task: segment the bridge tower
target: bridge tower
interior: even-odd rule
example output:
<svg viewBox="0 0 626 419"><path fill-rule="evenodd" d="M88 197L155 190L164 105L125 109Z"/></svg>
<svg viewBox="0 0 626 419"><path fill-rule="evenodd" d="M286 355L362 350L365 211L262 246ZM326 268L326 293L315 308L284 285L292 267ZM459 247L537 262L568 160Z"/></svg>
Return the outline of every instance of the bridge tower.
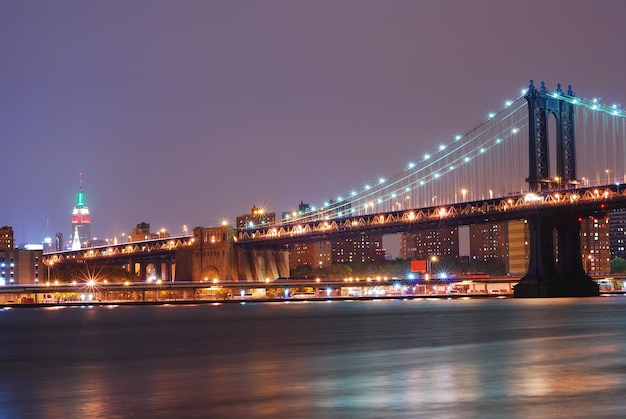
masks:
<svg viewBox="0 0 626 419"><path fill-rule="evenodd" d="M576 183L576 164L574 118L574 105L564 99L560 84L558 84L556 92L550 94L542 81L540 91L536 89L532 79L525 97L528 103L529 119L529 176L526 180L529 184L531 192L548 189L554 184L558 186L562 184L566 185ZM552 114L555 118L556 126L556 178L550 178L549 122ZM575 97L570 84L567 93L567 97Z"/></svg>
<svg viewBox="0 0 626 419"><path fill-rule="evenodd" d="M580 245L580 221L575 209L571 208L565 211L545 213L538 212L528 217L530 238L529 249L529 265L527 273L514 288L514 297L532 297L595 296L599 295L599 286L584 271ZM574 105L565 100L559 84L555 93L548 93L542 81L540 90L535 89L532 79L526 97L528 103L529 119L529 176L527 180L531 191L537 192L548 189L576 184L576 165L574 119ZM550 169L548 123L553 114L556 120L556 179L550 179ZM574 97L571 86L568 86L567 97Z"/></svg>

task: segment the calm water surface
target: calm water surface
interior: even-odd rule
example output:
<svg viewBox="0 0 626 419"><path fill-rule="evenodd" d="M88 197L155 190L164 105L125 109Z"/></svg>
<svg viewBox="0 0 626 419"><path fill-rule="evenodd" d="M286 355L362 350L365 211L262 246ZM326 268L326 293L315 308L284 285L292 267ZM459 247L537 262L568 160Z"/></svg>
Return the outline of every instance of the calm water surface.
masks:
<svg viewBox="0 0 626 419"><path fill-rule="evenodd" d="M45 309L16 309L0 311L0 418L238 418L261 417L286 418L601 418L624 417L626 410L626 297L601 297L588 299L513 300L509 299L316 302L167 306L137 306Z"/></svg>

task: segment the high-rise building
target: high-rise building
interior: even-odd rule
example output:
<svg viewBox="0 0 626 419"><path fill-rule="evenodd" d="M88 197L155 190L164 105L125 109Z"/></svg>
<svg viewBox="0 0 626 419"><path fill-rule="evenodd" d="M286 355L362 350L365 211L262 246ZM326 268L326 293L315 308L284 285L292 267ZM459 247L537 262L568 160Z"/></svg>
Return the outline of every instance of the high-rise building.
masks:
<svg viewBox="0 0 626 419"><path fill-rule="evenodd" d="M4 226L0 228L0 250L10 249L14 249L14 237L13 230L11 226Z"/></svg>
<svg viewBox="0 0 626 419"><path fill-rule="evenodd" d="M0 286L20 284L38 284L40 280L41 266L43 250L29 250L16 248L14 249L0 249Z"/></svg>
<svg viewBox="0 0 626 419"><path fill-rule="evenodd" d="M151 233L149 223L142 222L136 225L136 226L128 236L128 242L142 241L147 240L157 239L170 237L170 234L163 228L155 233Z"/></svg>
<svg viewBox="0 0 626 419"><path fill-rule="evenodd" d="M289 255L289 261L290 269L292 269L302 265L309 265L315 268L326 268L331 266L332 258L332 244L330 240L307 243L295 244L290 248Z"/></svg>
<svg viewBox="0 0 626 419"><path fill-rule="evenodd" d="M581 252L583 259L584 270L589 275L610 273L610 259L611 261L609 230L609 216L605 215L600 217L588 217L581 220L580 234Z"/></svg>
<svg viewBox="0 0 626 419"><path fill-rule="evenodd" d="M403 233L400 238L399 258L404 259L429 259L433 256L444 259L458 259L459 255L459 234L458 227L445 227L440 228Z"/></svg>
<svg viewBox="0 0 626 419"><path fill-rule="evenodd" d="M507 230L508 240L508 256L505 268L507 273L514 276L524 276L528 270L529 262L529 230L527 220L512 220L508 222Z"/></svg>
<svg viewBox="0 0 626 419"><path fill-rule="evenodd" d="M382 234L368 234L362 233L349 237L332 241L332 263L375 262L385 261L385 252L382 246Z"/></svg>
<svg viewBox="0 0 626 419"><path fill-rule="evenodd" d="M70 236L72 241L72 245L73 249L80 242L79 248L88 246L91 236L90 225L91 223L89 210L85 203L85 197L82 188L82 177L81 179L76 204L72 212L71 225L71 232Z"/></svg>
<svg viewBox="0 0 626 419"><path fill-rule="evenodd" d="M470 225L470 259L475 261L490 262L499 262L505 268L508 257L508 222L492 222L490 223L483 223Z"/></svg>
<svg viewBox="0 0 626 419"><path fill-rule="evenodd" d="M611 259L618 257L626 259L626 209L618 209L609 212L609 227L610 249L610 255Z"/></svg>
<svg viewBox="0 0 626 419"><path fill-rule="evenodd" d="M58 231L55 235L55 240L54 247L56 251L60 251L64 249L65 246L64 245L63 233L59 232Z"/></svg>
<svg viewBox="0 0 626 419"><path fill-rule="evenodd" d="M236 223L237 229L242 229L265 225L275 222L275 212L268 212L261 208L253 206L250 213L242 215L236 217Z"/></svg>

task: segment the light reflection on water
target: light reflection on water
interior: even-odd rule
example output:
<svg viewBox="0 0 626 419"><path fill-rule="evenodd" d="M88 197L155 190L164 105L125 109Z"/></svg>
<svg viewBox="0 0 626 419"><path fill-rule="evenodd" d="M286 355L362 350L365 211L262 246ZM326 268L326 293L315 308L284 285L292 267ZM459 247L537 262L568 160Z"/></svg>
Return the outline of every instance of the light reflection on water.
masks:
<svg viewBox="0 0 626 419"><path fill-rule="evenodd" d="M101 418L154 417L422 417L426 418L545 417L620 417L626 407L623 394L626 389L626 298L515 300L442 300L272 304L234 304L160 307L156 306L70 308L63 310L16 309L0 313L0 372L0 417L97 417Z"/></svg>

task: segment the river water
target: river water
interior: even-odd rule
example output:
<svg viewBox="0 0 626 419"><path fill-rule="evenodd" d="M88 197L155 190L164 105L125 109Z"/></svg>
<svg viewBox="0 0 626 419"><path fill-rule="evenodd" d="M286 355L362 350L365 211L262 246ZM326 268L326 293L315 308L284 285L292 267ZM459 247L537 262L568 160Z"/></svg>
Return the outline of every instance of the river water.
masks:
<svg viewBox="0 0 626 419"><path fill-rule="evenodd" d="M625 296L578 299L467 299L356 301L97 307L21 308L0 311L0 418L458 418L623 418L626 411L626 300Z"/></svg>

